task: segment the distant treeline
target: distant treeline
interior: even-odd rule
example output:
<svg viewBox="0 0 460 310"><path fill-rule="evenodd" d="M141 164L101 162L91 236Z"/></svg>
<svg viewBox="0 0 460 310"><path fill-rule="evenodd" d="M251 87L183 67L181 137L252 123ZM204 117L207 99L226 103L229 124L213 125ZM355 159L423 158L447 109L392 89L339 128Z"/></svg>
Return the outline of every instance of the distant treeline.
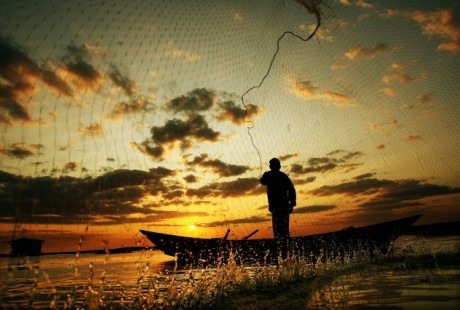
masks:
<svg viewBox="0 0 460 310"><path fill-rule="evenodd" d="M460 221L455 221L453 222L439 223L435 224L421 225L415 225L410 228L406 235L429 236L456 236L460 235Z"/></svg>

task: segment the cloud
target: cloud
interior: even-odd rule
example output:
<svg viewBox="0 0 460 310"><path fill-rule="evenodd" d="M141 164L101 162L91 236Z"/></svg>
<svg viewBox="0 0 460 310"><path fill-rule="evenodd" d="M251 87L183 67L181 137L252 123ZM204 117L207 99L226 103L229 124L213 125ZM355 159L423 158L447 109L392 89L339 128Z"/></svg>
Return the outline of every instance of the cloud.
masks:
<svg viewBox="0 0 460 310"><path fill-rule="evenodd" d="M294 154L288 154L279 156L278 158L281 162L286 161L290 159L298 156L298 154L296 153L292 153Z"/></svg>
<svg viewBox="0 0 460 310"><path fill-rule="evenodd" d="M346 95L335 92L328 91L323 93L319 96L321 97L334 102L334 104L338 107L343 107L350 106L351 104L351 99Z"/></svg>
<svg viewBox="0 0 460 310"><path fill-rule="evenodd" d="M423 140L422 136L418 135L410 135L406 137L402 140L405 142L413 142Z"/></svg>
<svg viewBox="0 0 460 310"><path fill-rule="evenodd" d="M340 3L345 6L350 6L351 4L350 5L350 0L339 0L339 4Z"/></svg>
<svg viewBox="0 0 460 310"><path fill-rule="evenodd" d="M428 76L426 72L422 72L419 76L413 77L406 73L388 74L383 76L382 81L386 84L388 84L396 82L403 83L409 83L420 80L425 80Z"/></svg>
<svg viewBox="0 0 460 310"><path fill-rule="evenodd" d="M324 99L333 102L336 107L342 107L351 106L352 104L351 98L347 95L336 92L330 91L320 91L321 87L317 85L315 85L310 81L303 81L286 75L285 80L289 85L289 93L293 94L302 99Z"/></svg>
<svg viewBox="0 0 460 310"><path fill-rule="evenodd" d="M194 175L191 174L186 176L183 178L187 183L194 183L198 181L197 177Z"/></svg>
<svg viewBox="0 0 460 310"><path fill-rule="evenodd" d="M79 133L85 136L89 136L93 137L102 136L104 132L103 128L100 124L96 123L91 123L90 125L86 126L81 126L79 130Z"/></svg>
<svg viewBox="0 0 460 310"><path fill-rule="evenodd" d="M374 173L365 173L367 174L362 174L355 177L353 178L356 180L358 180L370 178L376 174Z"/></svg>
<svg viewBox="0 0 460 310"><path fill-rule="evenodd" d="M381 43L369 48L360 45L345 52L344 56L350 60L369 59L373 58L376 56L385 52L391 51L395 49L395 48L382 43Z"/></svg>
<svg viewBox="0 0 460 310"><path fill-rule="evenodd" d="M332 33L329 29L321 28L319 28L315 34L315 38L319 40L330 42L334 41L334 37ZM304 24L301 24L298 26L300 30L305 31L312 34L316 27L316 24L312 24L308 25Z"/></svg>
<svg viewBox="0 0 460 310"><path fill-rule="evenodd" d="M64 164L64 171L66 172L71 171L75 171L77 167L77 163L75 162L68 162Z"/></svg>
<svg viewBox="0 0 460 310"><path fill-rule="evenodd" d="M417 101L413 103L408 103L403 105L402 108L403 109L411 109L419 107L430 107L435 105L437 100L433 99L434 95L434 93L426 93L418 96L417 97Z"/></svg>
<svg viewBox="0 0 460 310"><path fill-rule="evenodd" d="M23 159L39 154L40 150L44 147L42 144L36 144L14 143L10 143L12 144L7 144L3 145L0 149L0 153L12 158Z"/></svg>
<svg viewBox="0 0 460 310"><path fill-rule="evenodd" d="M228 164L218 159L209 159L207 154L202 154L199 156L197 156L190 161L186 162L187 165L192 166L200 166L205 168L209 168L215 173L222 177L236 176L244 173L250 169L246 166L238 165Z"/></svg>
<svg viewBox="0 0 460 310"><path fill-rule="evenodd" d="M224 120L229 121L235 124L239 125L249 121L251 119L256 117L261 114L262 110L257 105L249 104L246 105L247 109L236 105L234 101L226 101L224 102L219 102L219 107L223 110L217 116L217 120Z"/></svg>
<svg viewBox="0 0 460 310"><path fill-rule="evenodd" d="M315 181L316 180L316 176L311 176L309 177L308 177L304 179L295 179L293 183L297 185L301 185L311 183Z"/></svg>
<svg viewBox="0 0 460 310"><path fill-rule="evenodd" d="M173 41L169 41L165 44L163 44L164 54L167 57L174 59L182 59L190 63L194 63L200 60L201 60L201 56L199 54L186 49L180 48L175 46L175 44Z"/></svg>
<svg viewBox="0 0 460 310"><path fill-rule="evenodd" d="M352 170L357 166L351 165L347 162L354 158L362 156L362 152L346 152L342 150L337 150L332 152L328 153L326 157L316 157L308 159L306 166L298 164L292 164L291 167L290 172L297 175L301 174L305 174L317 172L322 173L326 173L333 170L340 169L344 169L346 173Z"/></svg>
<svg viewBox="0 0 460 310"><path fill-rule="evenodd" d="M31 59L21 47L5 37L0 37L0 122L6 124L11 124L15 121L31 121L32 117L28 111L27 106L30 98L38 87L36 81L40 81L50 89L59 93L65 96L72 96L73 92L66 82L59 77L56 73L48 68L39 66L35 61Z"/></svg>
<svg viewBox="0 0 460 310"><path fill-rule="evenodd" d="M238 22L242 22L243 21L243 17L241 13L237 12L236 14L235 12L234 19L233 17L234 21Z"/></svg>
<svg viewBox="0 0 460 310"><path fill-rule="evenodd" d="M190 112L207 111L213 106L216 99L216 95L214 91L203 88L198 88L189 92L185 95L180 96L175 98L171 100L166 104L166 108L171 111L176 112Z"/></svg>
<svg viewBox="0 0 460 310"><path fill-rule="evenodd" d="M396 96L396 92L393 88L389 87L387 87L379 89L379 92L383 94L388 97L394 97Z"/></svg>
<svg viewBox="0 0 460 310"><path fill-rule="evenodd" d="M369 129L370 127L371 132L375 133L379 132L387 136L391 135L394 131L399 129L402 127L401 126L398 120L395 119L391 121L386 123L375 123L369 124Z"/></svg>
<svg viewBox="0 0 460 310"><path fill-rule="evenodd" d="M288 78L287 79L290 83L291 81L291 92L301 98L314 98L316 97L316 93L319 88L319 86L317 86L313 85L311 81L304 81Z"/></svg>
<svg viewBox="0 0 460 310"><path fill-rule="evenodd" d="M190 143L188 140L193 138L202 141L216 141L219 136L219 133L210 128L202 115L195 114L188 117L189 118L185 121L177 119L168 120L164 126L156 126L151 128L152 136L152 140L157 143L172 143L180 140L185 147L189 147Z"/></svg>
<svg viewBox="0 0 460 310"><path fill-rule="evenodd" d="M351 180L353 181L345 182L335 185L325 185L309 192L316 196L322 196L343 195L355 198L359 195L368 196L368 200L357 207L377 207L389 209L404 207L410 207L422 205L421 199L437 196L453 194L460 192L460 188L439 185L426 183L420 180L389 180L366 177Z"/></svg>
<svg viewBox="0 0 460 310"><path fill-rule="evenodd" d="M426 183L419 180L404 180L400 181L396 181L392 184L388 184L380 188L376 196L359 206L362 207L367 207L394 208L419 206L424 204L418 200L426 198L451 194L460 192L460 188L456 188L452 187Z"/></svg>
<svg viewBox="0 0 460 310"><path fill-rule="evenodd" d="M334 205L311 205L313 206L295 207L293 213L296 214L306 214L323 212L335 209L337 207Z"/></svg>
<svg viewBox="0 0 460 310"><path fill-rule="evenodd" d="M355 2L357 7L366 8L364 9L369 9L373 8L373 5L368 3L363 0L356 0L356 2Z"/></svg>
<svg viewBox="0 0 460 310"><path fill-rule="evenodd" d="M123 75L118 68L114 65L112 65L108 76L115 86L116 86L122 89L125 94L129 97L133 96L135 92L136 86L136 85L135 81L131 80L127 75Z"/></svg>
<svg viewBox="0 0 460 310"><path fill-rule="evenodd" d="M125 116L138 113L148 112L153 110L153 105L150 101L145 98L133 98L126 102L120 102L116 103L112 109L107 115L107 117L114 120L119 119Z"/></svg>
<svg viewBox="0 0 460 310"><path fill-rule="evenodd" d="M387 18L402 17L416 22L420 27L422 31L422 34L430 38L433 37L439 37L442 41L437 47L437 51L443 51L456 54L460 51L460 27L457 21L455 12L451 9L441 9L429 12L420 10L402 11L394 9L388 9L379 14L383 18Z"/></svg>
<svg viewBox="0 0 460 310"><path fill-rule="evenodd" d="M74 84L78 89L83 90L91 89L96 90L98 89L103 79L103 75L99 71L95 69L93 65L89 63L90 54L85 45L79 46L73 44L66 46L66 54L62 58L63 64L58 66L58 71L60 75Z"/></svg>
<svg viewBox="0 0 460 310"><path fill-rule="evenodd" d="M140 151L144 154L149 156L153 158L154 159L162 159L165 154L165 150L162 146L155 143L150 140L146 140L141 143L134 142L131 142L131 145Z"/></svg>
<svg viewBox="0 0 460 310"><path fill-rule="evenodd" d="M162 212L142 205L142 199L151 192L162 194L163 200L178 197L178 188L165 183L168 177L173 176L175 172L163 167L157 167L147 171L123 169L112 171L95 178L76 178L68 176L57 178L49 177L23 177L0 171L0 203L2 207L0 211L0 221L11 221L17 219L24 223L57 223L66 224L90 222L94 224L114 224L128 221L122 219L129 217L133 221L159 220L155 216ZM78 165L74 162L70 162L65 165L66 170L74 170Z"/></svg>
<svg viewBox="0 0 460 310"><path fill-rule="evenodd" d="M237 106L233 100L222 101L218 99L215 91L204 88L197 88L181 96L174 98L166 103L166 109L175 113L184 113L187 115L197 114L201 112L205 112L210 110L214 107L218 108L216 119L228 121L238 124L242 124L246 119L258 116L261 112L261 110L258 106L251 104L247 104L247 109Z"/></svg>
<svg viewBox="0 0 460 310"><path fill-rule="evenodd" d="M60 68L61 74L63 75L67 75L69 80L78 88L83 91L89 89L93 90L97 90L101 83L103 78L102 74L98 71L90 64L82 60L77 62L65 64L65 66Z"/></svg>
<svg viewBox="0 0 460 310"><path fill-rule="evenodd" d="M220 133L210 128L203 115L195 114L191 114L187 116L186 120L176 119L169 120L162 126L155 126L151 128L152 137L141 144L134 143L133 145L140 150L156 159L163 159L165 152L165 147L173 149L178 142L182 150L190 148L194 142L201 142L203 141L214 142L218 140Z"/></svg>

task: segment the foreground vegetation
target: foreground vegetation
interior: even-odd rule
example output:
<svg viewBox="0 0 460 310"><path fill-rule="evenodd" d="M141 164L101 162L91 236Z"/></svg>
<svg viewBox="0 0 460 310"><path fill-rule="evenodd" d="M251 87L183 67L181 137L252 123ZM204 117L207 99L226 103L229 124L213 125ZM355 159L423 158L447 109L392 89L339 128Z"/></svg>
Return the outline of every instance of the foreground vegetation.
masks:
<svg viewBox="0 0 460 310"><path fill-rule="evenodd" d="M109 261L110 254L107 250L102 266L102 271L92 264L84 266L79 263L68 267L68 271L74 274L74 280L64 285L54 281L50 271L34 268L29 271L30 277L23 280L30 284L29 294L25 295L16 280L16 273L22 272L10 270L0 286L0 307L6 306L37 308L102 309L278 309L304 309L311 296L343 275L356 274L360 277L371 277L385 270L411 277L422 270L429 275L449 268L460 270L460 237L430 238L399 238L388 255L377 254L370 258L368 251L357 251L343 257L322 257L314 262L311 258L291 255L286 259L279 259L277 264L257 264L250 266L242 266L233 259L213 266L198 268L183 268L177 265L160 272L151 268L149 257L154 254L150 249L139 253L144 257L133 263L136 267L131 274L134 281L120 281L120 277L115 274L119 269L104 268ZM427 282L434 277L427 276Z"/></svg>
<svg viewBox="0 0 460 310"><path fill-rule="evenodd" d="M191 269L187 272L176 272L171 275L167 287L161 293L152 282L147 290L143 290L138 297L130 306L141 308L183 309L191 308L206 309L210 308L227 309L273 309L280 308L303 309L311 294L340 276L349 273L366 270L371 274L378 270L411 271L442 268L460 268L460 249L457 239L443 248L437 242L429 241L423 238L415 238L403 242L387 255L376 255L371 258L366 251L357 251L347 256L339 258L333 258L323 257L314 263L307 258L293 255L284 260L280 258L277 265L262 264L250 267L238 265L231 258L229 262L219 264L213 268Z"/></svg>

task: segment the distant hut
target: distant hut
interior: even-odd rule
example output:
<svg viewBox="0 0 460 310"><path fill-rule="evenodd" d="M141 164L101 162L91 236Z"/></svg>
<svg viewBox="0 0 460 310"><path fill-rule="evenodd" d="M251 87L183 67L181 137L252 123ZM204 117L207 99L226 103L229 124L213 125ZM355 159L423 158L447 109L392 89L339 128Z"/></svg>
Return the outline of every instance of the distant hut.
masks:
<svg viewBox="0 0 460 310"><path fill-rule="evenodd" d="M41 255L41 251L42 245L44 241L39 239L25 238L18 238L20 239L15 239L7 242L5 243L9 243L11 247L10 255L15 257L22 256L36 256Z"/></svg>

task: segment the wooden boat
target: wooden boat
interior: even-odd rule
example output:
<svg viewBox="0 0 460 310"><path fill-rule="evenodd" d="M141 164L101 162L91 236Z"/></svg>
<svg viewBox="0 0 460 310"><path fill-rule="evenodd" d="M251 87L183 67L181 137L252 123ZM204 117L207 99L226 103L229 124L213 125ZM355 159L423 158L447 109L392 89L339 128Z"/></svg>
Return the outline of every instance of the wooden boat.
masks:
<svg viewBox="0 0 460 310"><path fill-rule="evenodd" d="M297 255L306 255L312 258L336 256L355 253L357 251L368 251L371 255L377 251L387 253L395 239L406 232L423 214L419 214L408 217L386 222L356 228L349 227L339 231L307 236L293 237L283 243L274 239L248 239L252 234L243 239L233 240L227 240L228 232L224 238L195 238L166 234L144 230L140 230L156 247L168 255L177 257L179 262L192 264L209 263L227 259L231 255L240 263L272 262L277 260L280 254L293 253Z"/></svg>

